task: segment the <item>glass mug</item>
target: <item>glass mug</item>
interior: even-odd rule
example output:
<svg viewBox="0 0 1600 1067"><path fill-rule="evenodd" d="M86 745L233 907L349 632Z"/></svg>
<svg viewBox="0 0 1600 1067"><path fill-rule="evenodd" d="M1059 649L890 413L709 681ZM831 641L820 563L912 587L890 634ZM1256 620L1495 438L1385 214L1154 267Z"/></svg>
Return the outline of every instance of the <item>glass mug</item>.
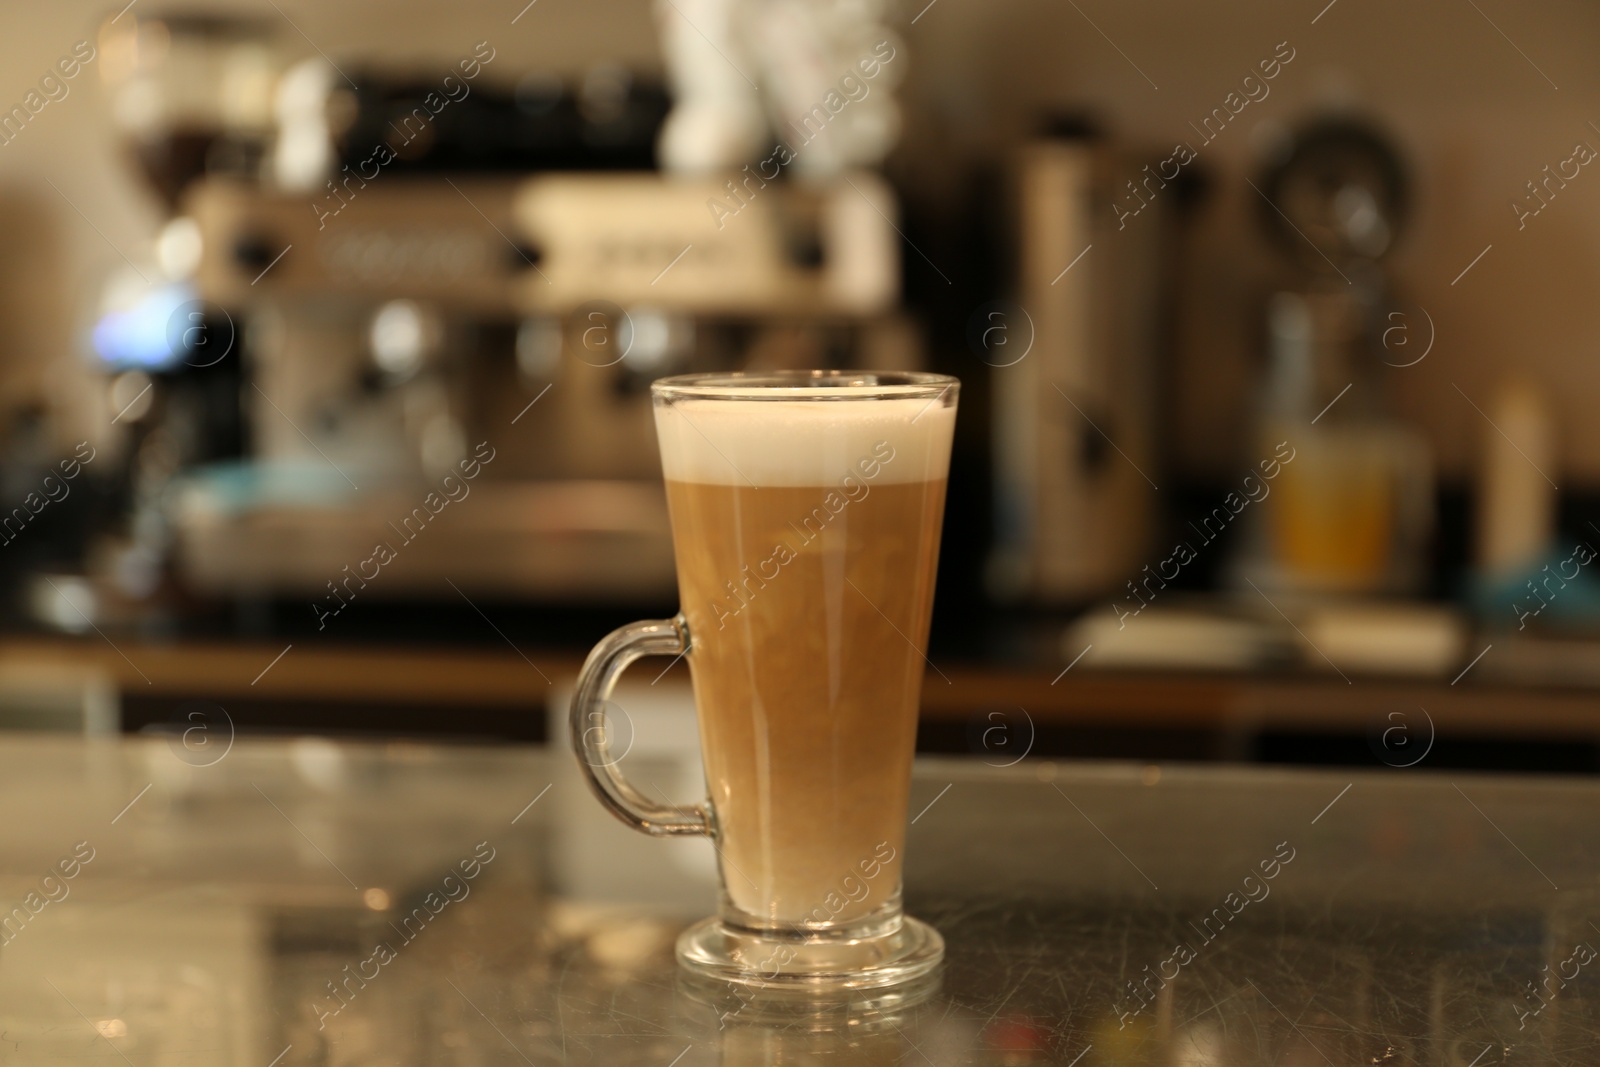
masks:
<svg viewBox="0 0 1600 1067"><path fill-rule="evenodd" d="M674 376L653 383L652 398L670 511L681 609L674 619L634 623L610 634L595 647L581 670L570 711L573 742L583 771L602 803L627 824L648 835L708 835L719 857L720 914L689 927L677 941L678 960L694 974L747 986L858 989L896 985L932 971L944 956L941 935L901 911L901 872L915 735L959 382L931 373L792 372ZM619 773L598 723L620 672L645 655L684 656L691 670L709 798L702 805L676 806L646 796Z"/></svg>

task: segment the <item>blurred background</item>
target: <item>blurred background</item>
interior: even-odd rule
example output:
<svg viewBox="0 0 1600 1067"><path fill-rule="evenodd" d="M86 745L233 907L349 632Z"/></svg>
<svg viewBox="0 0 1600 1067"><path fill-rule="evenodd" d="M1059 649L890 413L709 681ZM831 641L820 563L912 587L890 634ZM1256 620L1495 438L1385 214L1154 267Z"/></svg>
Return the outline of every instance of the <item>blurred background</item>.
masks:
<svg viewBox="0 0 1600 1067"><path fill-rule="evenodd" d="M1600 323L1591 294L1600 280L1595 55L1600 15L1574 0L1521 9L1505 0L1176 4L825 0L595 2L89 4L71 1L6 12L0 48L0 725L11 729L276 733L544 741L585 651L614 624L672 612L676 598L647 384L671 372L799 366L940 370L964 383L919 744L1004 766L1027 754L1592 772L1600 755L1600 419ZM685 669L648 666L654 719L690 715Z"/></svg>

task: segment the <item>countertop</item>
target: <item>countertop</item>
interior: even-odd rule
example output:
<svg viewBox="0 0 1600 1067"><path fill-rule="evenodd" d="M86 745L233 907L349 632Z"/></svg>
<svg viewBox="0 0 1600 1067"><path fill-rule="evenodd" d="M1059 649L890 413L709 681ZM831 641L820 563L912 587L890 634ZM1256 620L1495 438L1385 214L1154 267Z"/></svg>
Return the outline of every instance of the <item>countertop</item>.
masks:
<svg viewBox="0 0 1600 1067"><path fill-rule="evenodd" d="M971 760L922 760L916 769L906 856L907 908L944 932L949 954L936 984L887 1005L839 999L800 1003L697 986L680 977L670 950L678 929L713 908L709 843L644 839L613 822L584 790L566 756L527 748L247 740L220 734L163 740L6 737L0 751L0 895L21 903L0 926L0 1062L168 1064L591 1064L681 1067L784 1064L1403 1065L1593 1064L1600 1025L1600 786L1579 780L1440 775L1424 770L1342 773L1021 762L1003 770ZM666 762L654 770L671 793L693 792ZM393 946L387 963L371 963L379 942Z"/></svg>

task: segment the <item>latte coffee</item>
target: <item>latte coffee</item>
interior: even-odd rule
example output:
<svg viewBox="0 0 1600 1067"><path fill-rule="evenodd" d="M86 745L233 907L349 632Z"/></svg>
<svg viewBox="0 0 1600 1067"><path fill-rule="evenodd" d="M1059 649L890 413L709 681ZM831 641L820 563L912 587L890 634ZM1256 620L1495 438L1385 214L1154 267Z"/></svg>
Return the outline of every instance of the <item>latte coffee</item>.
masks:
<svg viewBox="0 0 1600 1067"><path fill-rule="evenodd" d="M804 929L899 913L899 889L911 770L955 408L914 398L843 402L824 399L686 400L656 407L681 598L723 884L735 918L755 928Z"/></svg>

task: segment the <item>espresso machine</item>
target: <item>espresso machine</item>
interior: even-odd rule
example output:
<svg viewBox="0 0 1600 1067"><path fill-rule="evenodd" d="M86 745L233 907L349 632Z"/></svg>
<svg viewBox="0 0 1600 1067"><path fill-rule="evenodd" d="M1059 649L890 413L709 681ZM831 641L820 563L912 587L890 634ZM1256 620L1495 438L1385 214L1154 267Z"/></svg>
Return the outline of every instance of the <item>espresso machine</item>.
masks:
<svg viewBox="0 0 1600 1067"><path fill-rule="evenodd" d="M573 75L517 69L485 41L445 69L391 71L299 51L270 21L168 14L140 8L108 21L101 34L110 99L131 159L170 214L157 245L161 285L147 270L96 327L97 347L116 407L132 401L117 428L153 441L199 441L133 464L139 513L127 522L137 552L175 600L310 601L332 608L349 595L414 601L457 596L602 602L670 597L674 575L648 383L664 374L809 366L913 369L921 363L918 335L898 309L900 266L895 197L872 167L891 141L890 74L787 170L758 162L781 124L752 85L707 85L688 39L663 41L673 90L609 63ZM840 15L813 28L853 59L877 28ZM804 70L783 68L797 101L813 88Z"/></svg>
<svg viewBox="0 0 1600 1067"><path fill-rule="evenodd" d="M247 464L193 475L177 498L178 566L189 585L210 595L320 595L379 542L391 544L400 562L371 587L391 596L436 595L448 579L469 596L607 599L671 593L674 577L648 384L670 373L818 365L902 368L917 364L915 337L895 311L899 269L893 198L882 182L865 173L824 188L767 185L719 229L706 204L728 196L727 180L671 177L649 171L499 176L420 176L368 183L335 219L320 220L305 198L227 179L197 183L184 202L204 249L194 281L202 299L236 331L248 370L244 398L253 432ZM462 498L415 536L403 520L476 456L481 469Z"/></svg>

